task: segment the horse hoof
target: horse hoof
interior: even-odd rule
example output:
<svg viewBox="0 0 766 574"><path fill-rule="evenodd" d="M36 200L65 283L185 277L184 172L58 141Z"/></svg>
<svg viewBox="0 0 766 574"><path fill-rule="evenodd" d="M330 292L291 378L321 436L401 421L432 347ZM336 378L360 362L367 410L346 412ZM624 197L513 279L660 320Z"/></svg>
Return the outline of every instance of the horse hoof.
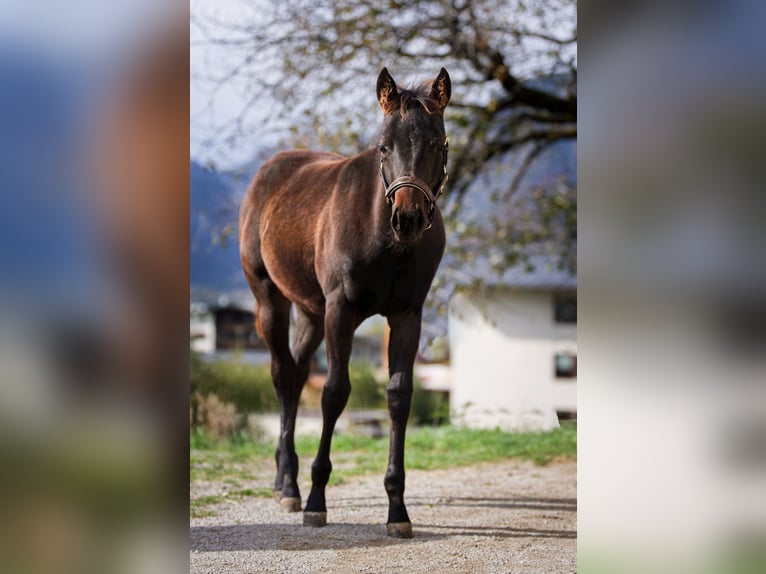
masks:
<svg viewBox="0 0 766 574"><path fill-rule="evenodd" d="M280 507L283 512L299 512L301 509L301 501L300 497L284 497L279 500Z"/></svg>
<svg viewBox="0 0 766 574"><path fill-rule="evenodd" d="M322 527L326 526L327 522L327 512L310 512L306 511L303 515L303 526Z"/></svg>
<svg viewBox="0 0 766 574"><path fill-rule="evenodd" d="M278 503L280 503L282 496L281 490L273 490L273 494L274 500Z"/></svg>
<svg viewBox="0 0 766 574"><path fill-rule="evenodd" d="M397 523L387 523L387 530L388 536L395 538L412 538L413 536L412 524L409 522L401 522Z"/></svg>

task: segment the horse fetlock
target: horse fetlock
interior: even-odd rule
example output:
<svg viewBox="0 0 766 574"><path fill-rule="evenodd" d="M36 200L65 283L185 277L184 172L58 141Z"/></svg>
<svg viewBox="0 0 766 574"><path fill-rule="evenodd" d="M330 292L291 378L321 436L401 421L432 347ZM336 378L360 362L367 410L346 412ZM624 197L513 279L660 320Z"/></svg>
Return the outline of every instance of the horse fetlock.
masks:
<svg viewBox="0 0 766 574"><path fill-rule="evenodd" d="M286 478L281 489L282 498L300 498L300 491L297 484L296 480Z"/></svg>
<svg viewBox="0 0 766 574"><path fill-rule="evenodd" d="M304 512L327 512L326 501L324 491L324 487L315 485L313 485L310 493L308 499Z"/></svg>
<svg viewBox="0 0 766 574"><path fill-rule="evenodd" d="M404 472L401 471L396 473L387 473L384 480L384 487L390 498L394 496L400 498L404 490L405 479Z"/></svg>
<svg viewBox="0 0 766 574"><path fill-rule="evenodd" d="M290 451L286 451L282 452L279 458L278 463L282 473L291 476L297 476L298 473L299 459L294 450Z"/></svg>

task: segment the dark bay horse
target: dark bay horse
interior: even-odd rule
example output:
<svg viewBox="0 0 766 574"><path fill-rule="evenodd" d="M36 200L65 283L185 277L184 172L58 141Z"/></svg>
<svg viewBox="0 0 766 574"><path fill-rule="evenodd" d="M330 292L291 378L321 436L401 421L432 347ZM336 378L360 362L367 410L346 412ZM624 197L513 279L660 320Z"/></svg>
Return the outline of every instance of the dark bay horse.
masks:
<svg viewBox="0 0 766 574"><path fill-rule="evenodd" d="M325 488L331 472L330 450L334 427L347 402L351 389L348 367L354 331L363 320L377 313L386 317L390 327L388 405L391 422L389 460L384 482L389 501L388 534L397 537L412 537L412 527L404 502L404 440L413 387L413 366L418 347L423 304L443 253L446 237L437 201L446 181L447 141L442 114L451 96L451 80L443 67L435 80L411 89L401 89L384 67L377 80L377 98L384 115L378 146L351 158L329 153L295 150L278 153L263 165L246 191L240 211L239 236L242 267L257 302L256 327L272 355L271 372L280 407L281 433L276 453L277 471L274 494L285 511L300 511L301 501L297 480L298 460L294 446L294 430L300 393L308 377L311 358L322 339L326 339L328 375L322 394L323 431L311 474L312 485L303 516L303 525L322 526L326 524ZM287 341L292 304L296 327L292 344Z"/></svg>

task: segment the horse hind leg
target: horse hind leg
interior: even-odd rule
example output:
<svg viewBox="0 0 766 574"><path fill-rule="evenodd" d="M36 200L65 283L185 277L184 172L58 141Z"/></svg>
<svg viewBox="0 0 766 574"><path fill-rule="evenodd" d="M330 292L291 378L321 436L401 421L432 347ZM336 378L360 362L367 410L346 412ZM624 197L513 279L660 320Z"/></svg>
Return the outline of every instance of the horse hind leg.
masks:
<svg viewBox="0 0 766 574"><path fill-rule="evenodd" d="M240 215L240 256L244 273L257 302L255 312L255 325L258 335L264 340L271 356L271 375L280 410L280 435L275 453L276 471L274 496L284 510L299 511L301 507L300 493L297 485L298 459L294 446L294 427L300 388L296 391L296 378L297 366L289 348L290 301L282 294L271 279L262 258L257 218L251 218L253 205L244 203ZM246 195L246 201L252 201L252 195Z"/></svg>
<svg viewBox="0 0 766 574"><path fill-rule="evenodd" d="M277 468L274 490L274 495L283 510L290 512L301 511L301 498L297 482L298 468L298 460L294 444L294 430L301 385L297 384L297 366L289 348L290 303L268 278L257 282L254 288L257 302L256 317L256 327L271 353L271 375L280 410L280 434L275 456Z"/></svg>
<svg viewBox="0 0 766 574"><path fill-rule="evenodd" d="M294 389L289 395L289 403L285 407L293 424L287 430L289 436L285 437L288 444L294 444L294 430L300 396L309 376L312 358L323 338L324 332L323 317L309 314L295 306L295 333L291 352L296 368L293 381ZM296 475L289 478L297 482L297 463L294 468ZM300 499L298 499L296 508L290 510L300 511Z"/></svg>
<svg viewBox="0 0 766 574"><path fill-rule="evenodd" d="M322 316L311 314L295 306L295 334L291 352L296 365L296 372L297 396L299 397L310 373L311 361L324 336L324 320Z"/></svg>

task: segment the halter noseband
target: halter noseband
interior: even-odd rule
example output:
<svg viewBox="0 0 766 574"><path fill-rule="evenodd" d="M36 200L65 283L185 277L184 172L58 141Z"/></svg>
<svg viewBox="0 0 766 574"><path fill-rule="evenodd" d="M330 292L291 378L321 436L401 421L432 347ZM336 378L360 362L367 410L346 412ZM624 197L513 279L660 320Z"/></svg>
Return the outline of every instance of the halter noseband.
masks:
<svg viewBox="0 0 766 574"><path fill-rule="evenodd" d="M428 222L425 229L427 230L431 228L437 198L442 194L448 180L447 165L447 157L449 137L445 139L443 154L443 171L440 179L437 185L437 193L433 194L430 187L421 179L411 176L401 176L389 184L383 170L384 156L381 156L379 170L385 189L385 198L389 205L393 204L395 192L404 187L411 187L417 189L422 192L425 197L428 204Z"/></svg>

